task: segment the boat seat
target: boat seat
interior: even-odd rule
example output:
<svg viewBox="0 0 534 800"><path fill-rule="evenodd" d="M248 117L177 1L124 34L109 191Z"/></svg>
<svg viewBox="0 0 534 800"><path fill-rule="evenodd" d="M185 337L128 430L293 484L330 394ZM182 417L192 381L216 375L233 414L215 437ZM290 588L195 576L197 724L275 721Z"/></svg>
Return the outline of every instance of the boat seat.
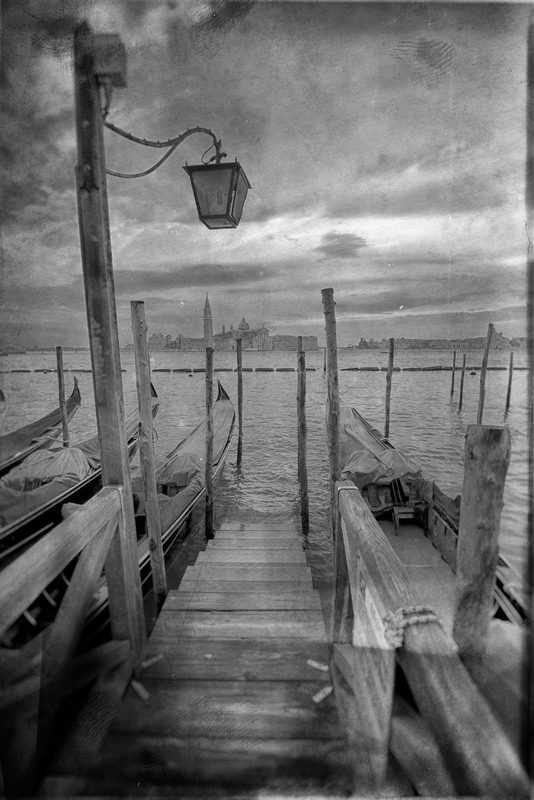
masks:
<svg viewBox="0 0 534 800"><path fill-rule="evenodd" d="M403 506L401 507L393 507L392 512L393 513L394 531L395 535L399 534L400 525L399 524L401 519L412 519L412 520L416 518L417 510L412 506Z"/></svg>

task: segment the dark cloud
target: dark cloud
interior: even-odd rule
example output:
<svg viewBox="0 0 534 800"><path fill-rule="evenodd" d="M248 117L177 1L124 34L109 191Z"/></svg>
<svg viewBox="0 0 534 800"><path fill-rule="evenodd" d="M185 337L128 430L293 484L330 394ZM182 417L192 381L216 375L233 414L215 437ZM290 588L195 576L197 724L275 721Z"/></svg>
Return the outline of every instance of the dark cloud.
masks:
<svg viewBox="0 0 534 800"><path fill-rule="evenodd" d="M258 267L242 264L224 264L208 262L207 263L184 266L168 265L165 269L155 270L127 270L121 269L115 270L115 283L117 292L122 295L142 292L155 293L173 291L180 291L185 288L204 287L208 288L213 287L252 286L265 282L278 274L278 268L270 265L262 265Z"/></svg>
<svg viewBox="0 0 534 800"><path fill-rule="evenodd" d="M364 238L356 234L347 234L333 231L323 235L321 244L315 250L325 258L351 259L359 256L361 250L366 247L367 242Z"/></svg>

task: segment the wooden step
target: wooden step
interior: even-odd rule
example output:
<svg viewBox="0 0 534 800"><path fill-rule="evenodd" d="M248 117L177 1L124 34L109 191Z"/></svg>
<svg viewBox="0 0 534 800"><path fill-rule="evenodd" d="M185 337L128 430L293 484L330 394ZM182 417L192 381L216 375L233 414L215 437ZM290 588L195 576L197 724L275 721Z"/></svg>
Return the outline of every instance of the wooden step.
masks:
<svg viewBox="0 0 534 800"><path fill-rule="evenodd" d="M297 525L291 520L284 522L275 522L271 523L264 520L259 522L246 522L246 523L227 521L221 524L220 529L221 531L236 530L240 532L247 531L265 531L275 531L279 530L284 531L291 531L297 533Z"/></svg>
<svg viewBox="0 0 534 800"><path fill-rule="evenodd" d="M203 592L179 589L173 593L172 601L167 598L165 607L169 610L174 609L182 610L186 609L207 611L236 610L315 609L321 609L320 597L314 590L294 591L258 591L252 595L236 592Z"/></svg>
<svg viewBox="0 0 534 800"><path fill-rule="evenodd" d="M221 564L202 563L187 567L184 577L187 580L221 580L238 582L243 581L296 581L308 580L312 582L310 569L304 565L282 563L258 565L246 565L233 563Z"/></svg>
<svg viewBox="0 0 534 800"><path fill-rule="evenodd" d="M146 661L164 655L141 673L140 681L152 677L206 680L216 677L221 680L264 681L318 681L324 683L330 680L329 672L319 669L317 665L328 667L330 654L329 645L323 640L289 638L277 639L181 639L178 643L174 642L170 651L149 640Z"/></svg>
<svg viewBox="0 0 534 800"><path fill-rule="evenodd" d="M307 682L293 681L156 680L144 679L142 684L150 696L144 701L130 688L126 694L113 727L115 733L123 732L133 735L154 735L162 738L207 736L217 739L243 738L252 741L259 739L339 739L340 733L336 709L332 693L318 704L312 699L325 685L321 680ZM191 753L194 759L194 744Z"/></svg>
<svg viewBox="0 0 534 800"><path fill-rule="evenodd" d="M265 591L282 593L290 591L314 591L309 575L306 579L292 581L268 580L242 580L238 582L230 580L210 579L189 579L186 572L184 578L180 583L179 590L190 591L196 590L201 593L217 592L224 593L239 593L248 596L255 593L260 593Z"/></svg>
<svg viewBox="0 0 534 800"><path fill-rule="evenodd" d="M229 638L276 638L295 637L315 639L325 638L324 623L321 610L298 610L255 611L188 611L183 622L178 628L179 638L205 638L211 636L218 639Z"/></svg>
<svg viewBox="0 0 534 800"><path fill-rule="evenodd" d="M278 563L291 564L302 564L306 565L306 559L303 550L280 550L258 549L248 550L245 545L243 548L228 550L213 550L209 548L205 551L198 554L196 563L233 563L237 564L239 563L274 564Z"/></svg>
<svg viewBox="0 0 534 800"><path fill-rule="evenodd" d="M262 540L266 541L275 540L285 540L295 542L300 542L301 538L296 531L278 529L268 530L253 529L245 531L229 530L219 530L215 532L214 540L220 541L238 538L242 542L248 540Z"/></svg>
<svg viewBox="0 0 534 800"><path fill-rule="evenodd" d="M216 539L210 540L206 549L216 550L237 549L244 547L248 549L266 549L277 550L294 549L304 552L302 544L300 540L294 537L278 538L272 538L268 539L247 537L242 539L238 538L223 538L216 535Z"/></svg>

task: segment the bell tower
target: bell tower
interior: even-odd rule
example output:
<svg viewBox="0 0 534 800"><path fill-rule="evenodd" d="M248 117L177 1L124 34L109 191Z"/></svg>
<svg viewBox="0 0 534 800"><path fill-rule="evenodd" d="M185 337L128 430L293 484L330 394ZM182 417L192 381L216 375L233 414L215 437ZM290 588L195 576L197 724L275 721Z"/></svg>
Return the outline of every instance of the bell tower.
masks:
<svg viewBox="0 0 534 800"><path fill-rule="evenodd" d="M213 324L212 313L208 297L208 293L206 293L206 299L203 314L204 334L205 346L213 348L214 347L213 332Z"/></svg>

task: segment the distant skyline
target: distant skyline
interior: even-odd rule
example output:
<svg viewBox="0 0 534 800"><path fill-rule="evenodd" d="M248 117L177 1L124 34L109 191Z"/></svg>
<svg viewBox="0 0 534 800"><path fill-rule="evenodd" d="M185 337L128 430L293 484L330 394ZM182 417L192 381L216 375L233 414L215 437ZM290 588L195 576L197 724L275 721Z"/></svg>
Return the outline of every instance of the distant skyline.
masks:
<svg viewBox="0 0 534 800"><path fill-rule="evenodd" d="M2 347L88 346L73 173L76 160L71 31L85 18L96 32L119 32L128 52L128 87L114 90L109 120L140 137L165 140L196 124L214 129L230 159L238 157L252 185L238 230L210 232L199 223L183 163L197 163L211 143L207 136L192 136L153 175L137 180L108 179L113 257L121 346L131 341L130 300L144 300L149 331L196 336L206 290L213 300L217 328L245 317L253 324L266 323L272 334L311 334L324 342L321 288L335 289L338 345L357 344L360 338L462 338L486 335L488 322L509 338L526 335L525 131L528 4L264 2L225 3L221 0L128 2L120 0L6 0L2 5L0 122L4 155L2 170ZM124 172L146 170L160 155L106 132L107 167Z"/></svg>

